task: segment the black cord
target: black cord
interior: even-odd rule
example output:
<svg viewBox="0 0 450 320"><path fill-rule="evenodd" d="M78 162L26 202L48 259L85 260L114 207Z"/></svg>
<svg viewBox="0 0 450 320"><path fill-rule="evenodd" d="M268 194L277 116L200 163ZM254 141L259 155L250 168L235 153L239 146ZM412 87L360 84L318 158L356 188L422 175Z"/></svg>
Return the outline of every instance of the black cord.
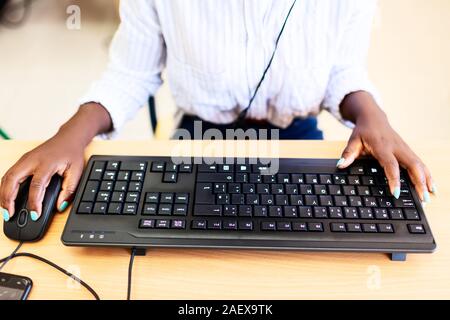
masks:
<svg viewBox="0 0 450 320"><path fill-rule="evenodd" d="M267 73L270 68L276 53L278 46L280 40L290 16L293 9L295 5L297 0L294 0L291 6L285 19L281 29L278 35L275 43L275 47L268 64L265 69L261 78L249 102L247 106L244 110L241 111L235 124L236 127L243 127L243 122L261 86L265 78Z"/></svg>
<svg viewBox="0 0 450 320"><path fill-rule="evenodd" d="M21 241L16 248L8 257L1 260L0 261L2 264L0 266L0 272L4 267L16 254L23 244L25 242Z"/></svg>
<svg viewBox="0 0 450 320"><path fill-rule="evenodd" d="M45 263L51 266L74 280L79 283L84 287L93 295L96 300L100 300L100 298L93 288L91 287L85 282L73 274L52 262L46 259L31 253L13 253L13 254L6 258L1 259L0 262L4 262L3 263L2 267L10 260L14 258L21 257L26 257L35 259ZM20 247L22 243L21 243L15 251L17 251Z"/></svg>
<svg viewBox="0 0 450 320"><path fill-rule="evenodd" d="M130 258L128 272L128 277L127 296L127 300L129 300L131 299L131 295L132 277L132 272L134 260L136 253L136 248L132 248Z"/></svg>

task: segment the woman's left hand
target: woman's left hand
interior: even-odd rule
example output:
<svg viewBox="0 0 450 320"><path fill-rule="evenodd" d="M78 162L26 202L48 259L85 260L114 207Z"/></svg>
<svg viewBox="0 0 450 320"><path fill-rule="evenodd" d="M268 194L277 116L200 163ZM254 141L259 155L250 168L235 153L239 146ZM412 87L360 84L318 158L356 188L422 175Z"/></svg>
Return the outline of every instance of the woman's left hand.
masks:
<svg viewBox="0 0 450 320"><path fill-rule="evenodd" d="M384 112L377 107L375 108L370 108L370 112L360 112L354 119L356 125L346 147L342 153L342 157L338 162L337 166L342 169L348 167L357 158L361 155L371 155L378 160L385 172L391 193L394 197L398 199L400 195L400 166L407 170L412 181L422 202L430 202L430 192L434 193L436 189L429 170L417 155L410 148L390 125Z"/></svg>

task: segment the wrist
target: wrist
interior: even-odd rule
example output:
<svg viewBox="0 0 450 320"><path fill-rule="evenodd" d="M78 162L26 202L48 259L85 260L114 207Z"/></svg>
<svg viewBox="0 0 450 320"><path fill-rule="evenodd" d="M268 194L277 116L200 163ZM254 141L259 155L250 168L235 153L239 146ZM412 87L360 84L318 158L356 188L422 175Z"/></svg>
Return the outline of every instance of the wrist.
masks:
<svg viewBox="0 0 450 320"><path fill-rule="evenodd" d="M95 103L89 103L81 106L75 115L71 119L61 126L54 138L57 139L63 139L68 144L75 146L80 146L84 149L92 140L96 135L110 131L112 127L112 120L107 110L102 105Z"/></svg>

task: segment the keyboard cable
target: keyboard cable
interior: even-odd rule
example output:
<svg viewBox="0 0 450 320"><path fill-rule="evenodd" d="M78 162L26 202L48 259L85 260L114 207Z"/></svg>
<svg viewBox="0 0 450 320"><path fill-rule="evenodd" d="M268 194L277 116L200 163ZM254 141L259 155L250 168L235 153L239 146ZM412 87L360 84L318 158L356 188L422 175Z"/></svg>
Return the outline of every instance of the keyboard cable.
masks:
<svg viewBox="0 0 450 320"><path fill-rule="evenodd" d="M26 257L38 260L49 265L54 268L63 273L77 282L90 292L96 300L100 300L99 296L94 289L81 279L76 276L70 272L61 267L54 263L44 258L34 254L30 253L22 252L24 253L18 253L18 249L19 250L23 244L21 241L14 251L7 257L0 260L1 265L0 266L0 272L6 264L11 260L18 257Z"/></svg>
<svg viewBox="0 0 450 320"><path fill-rule="evenodd" d="M136 253L136 249L134 246L131 251L130 259L129 263L128 272L128 276L127 295L127 300L131 300L131 296L132 278L132 273L134 260Z"/></svg>

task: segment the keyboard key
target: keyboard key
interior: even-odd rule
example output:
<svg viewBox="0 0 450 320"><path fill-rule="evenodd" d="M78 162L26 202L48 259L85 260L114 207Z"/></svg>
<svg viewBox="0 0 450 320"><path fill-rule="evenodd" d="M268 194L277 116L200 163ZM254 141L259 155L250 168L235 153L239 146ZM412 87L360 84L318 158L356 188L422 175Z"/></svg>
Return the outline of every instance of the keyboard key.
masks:
<svg viewBox="0 0 450 320"><path fill-rule="evenodd" d="M296 231L300 231L305 232L307 231L307 224L302 222L295 222L293 223L292 224L292 230Z"/></svg>
<svg viewBox="0 0 450 320"><path fill-rule="evenodd" d="M117 175L116 171L105 171L103 178L103 180L110 181L115 181L116 179L116 175Z"/></svg>
<svg viewBox="0 0 450 320"><path fill-rule="evenodd" d="M233 165L225 164L221 164L223 165L218 165L218 172L225 173L229 173L234 172L234 167Z"/></svg>
<svg viewBox="0 0 450 320"><path fill-rule="evenodd" d="M153 162L151 168L151 172L164 172L165 168L165 163L163 162Z"/></svg>
<svg viewBox="0 0 450 320"><path fill-rule="evenodd" d="M195 205L194 208L194 216L221 216L222 214L222 206L220 205Z"/></svg>
<svg viewBox="0 0 450 320"><path fill-rule="evenodd" d="M390 209L389 212L391 219L396 220L403 220L404 218L403 214L402 209Z"/></svg>
<svg viewBox="0 0 450 320"><path fill-rule="evenodd" d="M362 226L363 232L368 233L378 233L376 224L362 224Z"/></svg>
<svg viewBox="0 0 450 320"><path fill-rule="evenodd" d="M123 208L122 214L127 215L135 215L137 211L137 204L135 203L126 203Z"/></svg>
<svg viewBox="0 0 450 320"><path fill-rule="evenodd" d="M222 221L220 220L208 220L207 225L208 229L213 230L221 230L222 228Z"/></svg>
<svg viewBox="0 0 450 320"><path fill-rule="evenodd" d="M111 191L113 190L114 182L110 181L103 181L100 186L100 190L103 191Z"/></svg>
<svg viewBox="0 0 450 320"><path fill-rule="evenodd" d="M394 207L401 208L414 208L415 206L414 202L412 198L402 198L394 200Z"/></svg>
<svg viewBox="0 0 450 320"><path fill-rule="evenodd" d="M332 232L346 232L346 227L344 223L331 223L330 228Z"/></svg>
<svg viewBox="0 0 450 320"><path fill-rule="evenodd" d="M186 224L185 220L172 220L171 223L171 228L174 229L184 229L186 228Z"/></svg>
<svg viewBox="0 0 450 320"><path fill-rule="evenodd" d="M211 165L205 164L202 164L198 165L198 172L207 173L213 173L217 172L217 165L213 164Z"/></svg>
<svg viewBox="0 0 450 320"><path fill-rule="evenodd" d="M349 223L345 226L347 227L347 232L362 232L362 229L360 224L358 223Z"/></svg>
<svg viewBox="0 0 450 320"><path fill-rule="evenodd" d="M311 207L307 206L300 206L299 209L299 217L304 218L312 218L313 212Z"/></svg>
<svg viewBox="0 0 450 320"><path fill-rule="evenodd" d="M107 203L95 203L94 207L92 212L95 214L106 214L107 208Z"/></svg>
<svg viewBox="0 0 450 320"><path fill-rule="evenodd" d="M91 213L93 208L93 204L89 202L81 202L80 204L77 212L81 214L89 214Z"/></svg>
<svg viewBox="0 0 450 320"><path fill-rule="evenodd" d="M92 169L91 173L89 177L90 180L101 180L103 176L104 172L105 165L106 163L102 161L95 161L92 167Z"/></svg>
<svg viewBox="0 0 450 320"><path fill-rule="evenodd" d="M305 183L304 176L303 174L292 174L291 177L291 181L292 183L303 184Z"/></svg>
<svg viewBox="0 0 450 320"><path fill-rule="evenodd" d="M277 222L277 227L275 228L279 231L290 231L292 230L291 225L291 223L289 222Z"/></svg>
<svg viewBox="0 0 450 320"><path fill-rule="evenodd" d="M393 224L378 224L378 229L380 233L394 233L394 229L392 225Z"/></svg>
<svg viewBox="0 0 450 320"><path fill-rule="evenodd" d="M387 209L376 208L375 210L374 208L375 217L376 219L381 220L385 220L389 219L389 215L388 214Z"/></svg>
<svg viewBox="0 0 450 320"><path fill-rule="evenodd" d="M238 229L238 225L237 221L233 221L235 220L231 221L224 221L223 224L223 229L226 230L236 230Z"/></svg>
<svg viewBox="0 0 450 320"><path fill-rule="evenodd" d="M127 191L128 189L128 182L124 181L120 181L116 182L116 183L114 187L114 191Z"/></svg>
<svg viewBox="0 0 450 320"><path fill-rule="evenodd" d="M239 205L238 211L238 215L241 217L251 217L253 212L252 207L253 206L247 205Z"/></svg>
<svg viewBox="0 0 450 320"><path fill-rule="evenodd" d="M141 219L140 221L139 228L144 229L151 229L155 227L155 220L151 219Z"/></svg>
<svg viewBox="0 0 450 320"><path fill-rule="evenodd" d="M187 214L187 205L177 204L175 204L173 208L173 214L179 216L186 216Z"/></svg>
<svg viewBox="0 0 450 320"><path fill-rule="evenodd" d="M146 195L145 202L148 203L155 203L155 204L159 203L159 198L160 194L158 193L147 193Z"/></svg>
<svg viewBox="0 0 450 320"><path fill-rule="evenodd" d="M227 173L198 173L197 177L197 181L200 182L211 182L215 183L226 182L234 182L233 174Z"/></svg>
<svg viewBox="0 0 450 320"><path fill-rule="evenodd" d="M119 161L108 161L106 168L106 170L110 171L114 171L119 169L120 163Z"/></svg>
<svg viewBox="0 0 450 320"><path fill-rule="evenodd" d="M353 166L349 168L349 173L353 175L364 175L365 171L364 173L364 168L361 166Z"/></svg>
<svg viewBox="0 0 450 320"><path fill-rule="evenodd" d="M133 203L138 203L139 201L139 195L141 195L137 192L128 192L126 195L126 202Z"/></svg>
<svg viewBox="0 0 450 320"><path fill-rule="evenodd" d="M125 161L121 163L120 170L127 171L145 171L147 163L145 162L126 161Z"/></svg>
<svg viewBox="0 0 450 320"><path fill-rule="evenodd" d="M344 217L347 219L358 219L358 212L356 208L352 207L345 207L344 210Z"/></svg>
<svg viewBox="0 0 450 320"><path fill-rule="evenodd" d="M289 218L296 218L298 216L297 213L297 207L295 206L285 206L284 209L284 217Z"/></svg>
<svg viewBox="0 0 450 320"><path fill-rule="evenodd" d="M163 203L173 203L174 199L174 194L172 193L162 193L160 197L160 202Z"/></svg>
<svg viewBox="0 0 450 320"><path fill-rule="evenodd" d="M318 178L319 177L315 174L306 174L305 177L306 183L309 184L317 184L319 183Z"/></svg>
<svg viewBox="0 0 450 320"><path fill-rule="evenodd" d="M188 204L189 200L189 194L187 193L177 193L175 196L175 203L178 204Z"/></svg>
<svg viewBox="0 0 450 320"><path fill-rule="evenodd" d="M119 171L117 175L117 180L120 181L129 181L130 179L130 172L128 171Z"/></svg>
<svg viewBox="0 0 450 320"><path fill-rule="evenodd" d="M140 182L144 181L144 176L145 176L144 172L141 172L133 171L131 175L131 180L134 181L140 181Z"/></svg>
<svg viewBox="0 0 450 320"><path fill-rule="evenodd" d="M333 181L331 175L320 175L319 178L320 183L323 184L328 184L328 185L333 183Z"/></svg>
<svg viewBox="0 0 450 320"><path fill-rule="evenodd" d="M151 204L146 204L144 205L142 214L145 215L156 215L157 213L157 204L153 203Z"/></svg>
<svg viewBox="0 0 450 320"><path fill-rule="evenodd" d="M362 219L374 219L374 215L372 209L370 208L359 208L359 212L361 220Z"/></svg>
<svg viewBox="0 0 450 320"><path fill-rule="evenodd" d="M267 217L268 215L268 211L267 206L260 206L258 205L253 207L254 209L254 216L257 217Z"/></svg>
<svg viewBox="0 0 450 320"><path fill-rule="evenodd" d="M192 223L192 229L198 229L202 230L206 229L206 221L204 220L193 220Z"/></svg>
<svg viewBox="0 0 450 320"><path fill-rule="evenodd" d="M329 210L329 217L332 219L340 219L344 218L342 210L340 207L330 207Z"/></svg>
<svg viewBox="0 0 450 320"><path fill-rule="evenodd" d="M97 198L97 202L109 202L110 196L110 192L104 191L102 191L98 193Z"/></svg>
<svg viewBox="0 0 450 320"><path fill-rule="evenodd" d="M110 203L108 209L107 213L116 215L121 214L122 208L122 204L120 203Z"/></svg>
<svg viewBox="0 0 450 320"><path fill-rule="evenodd" d="M168 163L167 162L165 171L168 172L174 173L178 172L178 165L172 163Z"/></svg>
<svg viewBox="0 0 450 320"><path fill-rule="evenodd" d="M253 229L253 222L251 221L239 221L239 223L237 224L239 224L238 228L239 230L252 231Z"/></svg>
<svg viewBox="0 0 450 320"><path fill-rule="evenodd" d="M404 211L406 219L409 220L420 220L420 217L418 211L414 209L405 209Z"/></svg>
<svg viewBox="0 0 450 320"><path fill-rule="evenodd" d="M163 182L166 183L176 183L177 181L178 176L177 173L173 172L168 172L164 174L163 178Z"/></svg>
<svg viewBox="0 0 450 320"><path fill-rule="evenodd" d="M125 199L125 192L113 192L111 197L111 201L114 202L123 202Z"/></svg>
<svg viewBox="0 0 450 320"><path fill-rule="evenodd" d="M161 204L159 207L158 211L158 215L171 215L172 213L172 205L170 204Z"/></svg>
<svg viewBox="0 0 450 320"><path fill-rule="evenodd" d="M276 226L275 222L262 222L261 225L261 230L264 231L274 231L276 230Z"/></svg>
<svg viewBox="0 0 450 320"><path fill-rule="evenodd" d="M282 217L283 215L283 211L281 206L270 206L269 209L269 216L272 217Z"/></svg>
<svg viewBox="0 0 450 320"><path fill-rule="evenodd" d="M181 164L179 167L179 172L182 173L191 173L192 171L192 165L190 164Z"/></svg>
<svg viewBox="0 0 450 320"><path fill-rule="evenodd" d="M317 232L323 232L324 230L323 228L323 224L319 222L314 222L312 223L308 223L308 231Z"/></svg>
<svg viewBox="0 0 450 320"><path fill-rule="evenodd" d="M156 223L155 228L162 229L166 229L170 228L170 220L156 220Z"/></svg>
<svg viewBox="0 0 450 320"><path fill-rule="evenodd" d="M425 230L423 225L419 224L408 224L408 229L410 233L415 234L425 234Z"/></svg>
<svg viewBox="0 0 450 320"><path fill-rule="evenodd" d="M223 215L226 216L233 217L237 216L238 213L238 209L236 205L224 205L223 208Z"/></svg>
<svg viewBox="0 0 450 320"><path fill-rule="evenodd" d="M215 204L215 197L213 193L212 188L213 188L211 183L198 183L196 187L196 198L195 200L196 204Z"/></svg>
<svg viewBox="0 0 450 320"><path fill-rule="evenodd" d="M88 181L86 185L85 190L82 197L82 201L88 202L92 202L95 200L96 196L99 186L99 182L97 181Z"/></svg>
<svg viewBox="0 0 450 320"><path fill-rule="evenodd" d="M314 207L314 218L320 219L324 219L328 218L328 213L326 208L324 207Z"/></svg>
<svg viewBox="0 0 450 320"><path fill-rule="evenodd" d="M140 182L132 182L129 184L128 191L138 192L141 192L142 188L142 183Z"/></svg>

